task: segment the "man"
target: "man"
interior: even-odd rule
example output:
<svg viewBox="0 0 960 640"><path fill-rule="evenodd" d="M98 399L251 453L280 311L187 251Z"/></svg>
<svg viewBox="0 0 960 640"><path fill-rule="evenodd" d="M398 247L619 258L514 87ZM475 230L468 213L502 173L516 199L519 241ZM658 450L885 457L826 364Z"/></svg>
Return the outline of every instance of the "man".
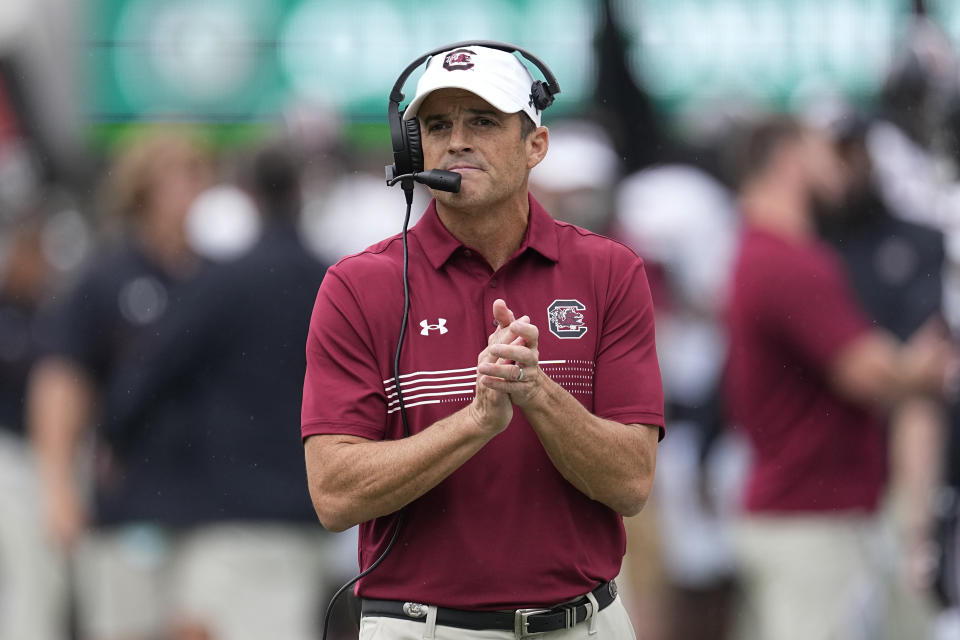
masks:
<svg viewBox="0 0 960 640"><path fill-rule="evenodd" d="M301 452L295 434L289 439L285 427L297 423L304 366L302 347L309 313L325 268L302 246L297 227L301 206L299 163L293 151L277 144L255 152L245 181L263 219L263 230L256 244L240 258L211 266L195 280L182 286L180 299L113 375L107 402L108 436L121 451L134 449L154 431L169 428L154 421L158 406L176 400L187 408L181 446L190 449L205 480L192 494L193 519L186 528L165 527L172 564L187 567L175 581L179 638L208 637L233 640L275 637L290 640L307 640L315 636L317 606L322 596L327 533L317 528L303 478Z"/></svg>
<svg viewBox="0 0 960 640"><path fill-rule="evenodd" d="M88 519L83 482L77 482L89 427L103 426L102 402L109 379L176 302L178 287L193 274L198 262L186 239L183 223L192 202L211 180L211 161L196 137L178 130L156 130L132 140L111 166L104 193L112 224L121 228L119 245L102 252L53 311L46 349L32 370L28 394L28 423L36 446L43 491L43 509L49 537L67 550L77 550L77 594L82 635L95 640L152 638L167 632L164 542L155 523L182 523L195 517L197 487L208 481L188 443L182 404L167 402L151 415L155 427L133 447L121 451L97 429L93 473L93 512ZM84 535L88 521L95 525L90 535Z"/></svg>
<svg viewBox="0 0 960 640"><path fill-rule="evenodd" d="M838 204L843 193L842 167L825 137L788 117L774 117L751 126L733 148L733 167L745 223L734 267L728 313L730 349L726 381L727 402L734 422L746 433L753 450L753 463L746 490L746 512L738 535L747 606L757 615L758 637L782 640L875 637L866 622L880 614L870 549L871 535L886 478L886 435L877 413L914 394L942 394L952 365L953 350L931 325L904 344L872 325L855 303L837 255L816 237L816 214Z"/></svg>
<svg viewBox="0 0 960 640"><path fill-rule="evenodd" d="M463 178L459 193L439 192L410 235L410 324L399 366L400 386L412 436L405 438L392 368L403 304L401 244L396 236L341 261L327 272L315 305L308 342L302 423L310 490L319 519L330 529L342 530L360 523L360 563L365 568L383 553L402 509L404 515L395 549L357 587L363 610L360 638L512 638L545 631L543 638L634 638L614 583L625 547L622 517L640 512L651 488L658 437L663 434L662 392L654 344L653 312L642 261L625 247L579 228L554 221L527 192L528 173L547 153L548 133L530 99L532 76L514 55L482 46L458 51L458 64L444 64L450 53L432 58L403 117L420 121L425 169L457 171Z"/></svg>

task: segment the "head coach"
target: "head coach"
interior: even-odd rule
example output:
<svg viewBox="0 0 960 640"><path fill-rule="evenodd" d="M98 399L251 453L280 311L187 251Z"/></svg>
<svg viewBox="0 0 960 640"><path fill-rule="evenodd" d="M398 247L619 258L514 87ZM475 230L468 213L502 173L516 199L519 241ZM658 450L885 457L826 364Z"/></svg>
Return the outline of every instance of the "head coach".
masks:
<svg viewBox="0 0 960 640"><path fill-rule="evenodd" d="M528 53L509 44L461 43L431 53L413 99L392 126L403 126L415 170L455 172L462 182L457 193L433 188L434 198L415 227L342 260L327 272L314 307L308 339L302 422L309 488L320 522L333 531L360 524L360 567L383 562L356 584L363 611L360 638L518 638L537 634L546 640L574 638L635 638L614 582L626 547L622 518L640 512L652 486L658 438L663 436L663 395L655 348L653 309L643 261L626 247L578 227L555 221L528 192L528 174L547 154L550 133L540 123L545 91L514 52L546 68Z"/></svg>

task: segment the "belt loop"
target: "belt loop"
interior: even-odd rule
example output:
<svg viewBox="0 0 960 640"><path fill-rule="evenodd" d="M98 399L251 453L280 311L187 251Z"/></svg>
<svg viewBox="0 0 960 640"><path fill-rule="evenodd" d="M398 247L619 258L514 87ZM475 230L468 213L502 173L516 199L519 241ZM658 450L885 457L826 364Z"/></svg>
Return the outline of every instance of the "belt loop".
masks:
<svg viewBox="0 0 960 640"><path fill-rule="evenodd" d="M588 592L586 596L589 602L588 607L588 611L586 620L588 621L588 635L597 635L597 630L596 626L597 622L597 615L599 612L599 606L596 597L592 592Z"/></svg>
<svg viewBox="0 0 960 640"><path fill-rule="evenodd" d="M423 637L424 640L433 640L435 637L436 622L438 610L437 606L427 606L427 614L425 622L425 629Z"/></svg>

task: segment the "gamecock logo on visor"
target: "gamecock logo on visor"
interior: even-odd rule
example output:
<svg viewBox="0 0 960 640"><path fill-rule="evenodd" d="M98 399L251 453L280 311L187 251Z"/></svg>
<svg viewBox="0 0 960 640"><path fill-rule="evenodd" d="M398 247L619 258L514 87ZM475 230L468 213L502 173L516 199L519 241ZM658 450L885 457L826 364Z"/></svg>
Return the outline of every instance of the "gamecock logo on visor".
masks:
<svg viewBox="0 0 960 640"><path fill-rule="evenodd" d="M458 49L448 53L445 57L443 64L443 68L450 70L465 70L473 68L474 64L472 60L472 56L476 55L475 52L465 49Z"/></svg>
<svg viewBox="0 0 960 640"><path fill-rule="evenodd" d="M552 334L562 339L579 339L588 331L588 327L584 324L584 316L582 312L587 308L580 301L573 299L557 299L548 308L548 319L549 329Z"/></svg>

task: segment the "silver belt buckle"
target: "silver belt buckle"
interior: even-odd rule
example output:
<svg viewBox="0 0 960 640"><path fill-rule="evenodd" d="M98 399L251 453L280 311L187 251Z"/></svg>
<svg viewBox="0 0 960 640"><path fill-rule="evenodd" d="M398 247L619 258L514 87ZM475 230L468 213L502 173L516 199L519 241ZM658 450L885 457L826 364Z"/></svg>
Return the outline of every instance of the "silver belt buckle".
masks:
<svg viewBox="0 0 960 640"><path fill-rule="evenodd" d="M518 640L529 637L540 635L540 632L534 633L529 633L529 622L528 618L532 615L549 612L551 609L519 609L515 611L515 636Z"/></svg>
<svg viewBox="0 0 960 640"><path fill-rule="evenodd" d="M423 604L411 602L405 602L402 607L404 614L411 618L416 619L423 618L428 615L428 607Z"/></svg>

